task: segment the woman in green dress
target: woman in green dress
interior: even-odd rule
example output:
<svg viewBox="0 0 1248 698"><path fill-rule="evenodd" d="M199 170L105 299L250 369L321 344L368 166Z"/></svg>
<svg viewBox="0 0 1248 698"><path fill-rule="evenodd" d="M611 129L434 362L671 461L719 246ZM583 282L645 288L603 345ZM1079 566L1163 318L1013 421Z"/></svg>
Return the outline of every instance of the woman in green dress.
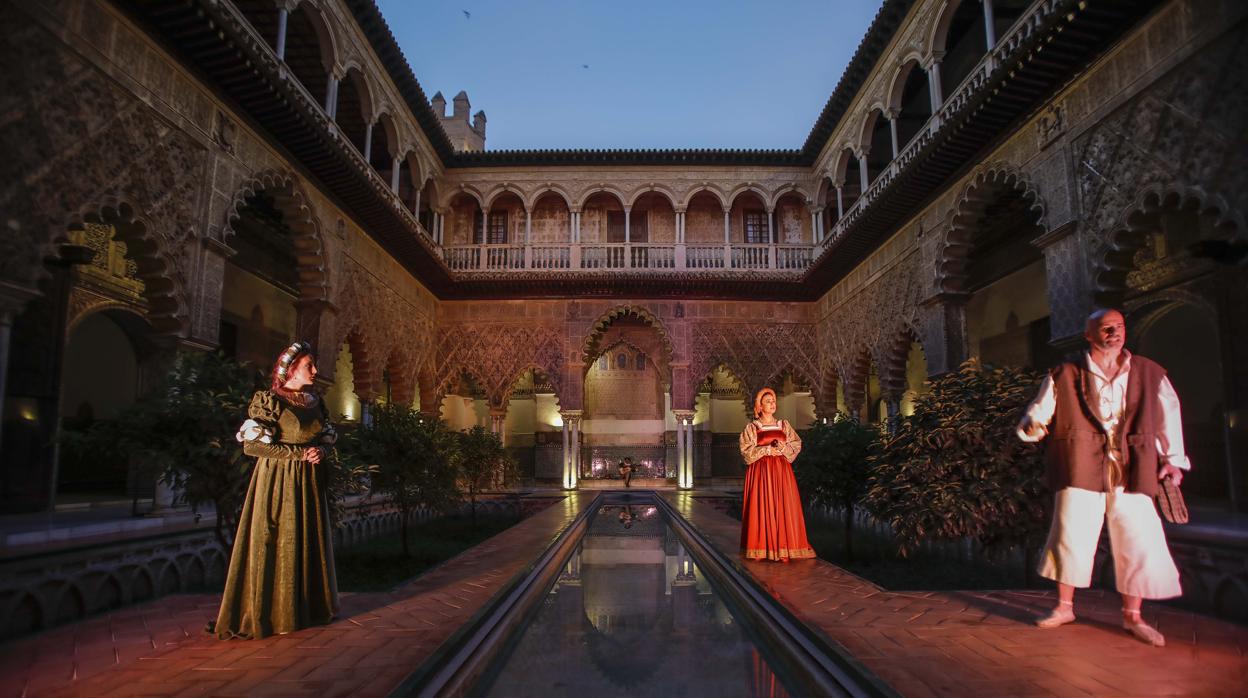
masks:
<svg viewBox="0 0 1248 698"><path fill-rule="evenodd" d="M325 449L337 439L323 402L309 389L317 372L310 344L297 341L283 352L273 369L271 389L256 392L250 404L247 417L237 436L246 455L257 458L240 518L219 613L213 630L218 638L258 638L331 622L338 609L338 601L327 496L329 477Z"/></svg>

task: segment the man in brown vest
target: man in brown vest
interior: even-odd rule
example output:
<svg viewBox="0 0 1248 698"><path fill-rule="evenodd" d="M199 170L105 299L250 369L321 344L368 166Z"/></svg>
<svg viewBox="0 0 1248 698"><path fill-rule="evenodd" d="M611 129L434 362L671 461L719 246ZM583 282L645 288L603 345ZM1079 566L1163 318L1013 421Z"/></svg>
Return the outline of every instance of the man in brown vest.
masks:
<svg viewBox="0 0 1248 698"><path fill-rule="evenodd" d="M1075 587L1089 587L1101 529L1107 520L1115 570L1116 586L1122 597L1123 627L1135 637L1154 646L1164 646L1164 637L1140 617L1142 599L1162 599L1181 596L1178 572L1171 557L1153 500L1160 480L1169 476L1177 486L1189 466L1184 451L1178 398L1161 365L1125 350L1125 325L1121 312L1112 309L1095 311L1088 319L1084 334L1090 348L1079 361L1061 364L1048 375L1020 422L1017 435L1029 443L1050 436L1046 455L1050 484L1056 494L1053 521L1038 573L1058 583L1058 605L1035 623L1041 628L1053 628L1074 621L1073 600Z"/></svg>

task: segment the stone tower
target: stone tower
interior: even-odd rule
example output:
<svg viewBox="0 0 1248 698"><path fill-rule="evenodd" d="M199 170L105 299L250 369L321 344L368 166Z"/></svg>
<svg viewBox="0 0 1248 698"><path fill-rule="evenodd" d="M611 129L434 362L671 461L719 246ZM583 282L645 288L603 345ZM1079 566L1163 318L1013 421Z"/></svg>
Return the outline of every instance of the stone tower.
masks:
<svg viewBox="0 0 1248 698"><path fill-rule="evenodd" d="M453 99L452 114L448 117L446 113L446 101L441 92L436 93L431 100L431 106L439 118L442 126L456 151L481 151L485 150L486 126L487 119L484 111L478 111L469 122L470 102L465 91L460 91Z"/></svg>

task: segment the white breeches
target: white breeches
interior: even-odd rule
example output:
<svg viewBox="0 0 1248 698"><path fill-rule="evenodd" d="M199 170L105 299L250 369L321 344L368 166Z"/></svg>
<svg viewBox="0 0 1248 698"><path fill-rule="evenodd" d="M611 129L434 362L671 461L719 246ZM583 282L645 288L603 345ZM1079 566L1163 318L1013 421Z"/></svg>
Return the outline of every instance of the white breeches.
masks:
<svg viewBox="0 0 1248 698"><path fill-rule="evenodd" d="M1122 594L1150 599L1163 599L1182 596L1179 575L1167 546L1162 525L1152 498L1145 494L1124 492L1121 486L1108 493L1066 487L1056 493L1053 520L1038 572L1042 577L1077 587L1090 587L1095 555L1103 524L1107 518L1110 543L1113 556L1117 591Z"/></svg>

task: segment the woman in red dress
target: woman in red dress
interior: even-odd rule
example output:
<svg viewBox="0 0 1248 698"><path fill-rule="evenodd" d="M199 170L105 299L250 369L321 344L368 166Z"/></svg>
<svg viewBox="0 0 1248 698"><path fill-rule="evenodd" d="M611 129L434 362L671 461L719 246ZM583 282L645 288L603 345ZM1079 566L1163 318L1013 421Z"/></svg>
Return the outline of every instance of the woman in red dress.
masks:
<svg viewBox="0 0 1248 698"><path fill-rule="evenodd" d="M763 388L756 396L754 411L756 419L747 424L740 437L740 449L748 467L744 486L741 538L741 549L746 559L766 559L786 562L790 559L814 558L815 554L807 539L802 508L791 464L801 450L801 440L790 424L775 417L777 398L772 388Z"/></svg>

